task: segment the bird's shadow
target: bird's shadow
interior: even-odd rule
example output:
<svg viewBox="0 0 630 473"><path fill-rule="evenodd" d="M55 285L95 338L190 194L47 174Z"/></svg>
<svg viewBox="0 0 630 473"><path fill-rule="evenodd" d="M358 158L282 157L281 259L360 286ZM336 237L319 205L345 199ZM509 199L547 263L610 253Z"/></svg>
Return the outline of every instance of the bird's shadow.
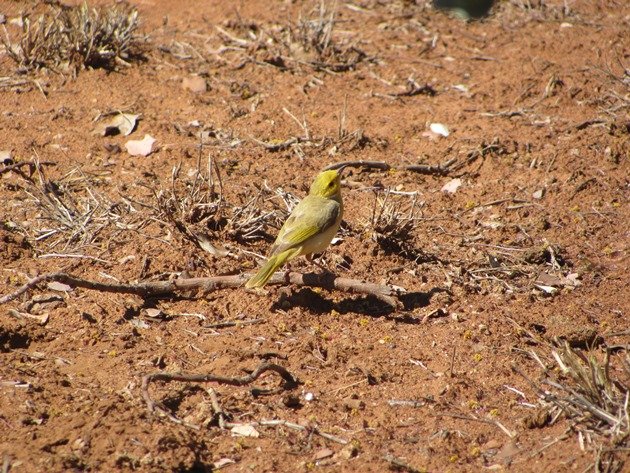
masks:
<svg viewBox="0 0 630 473"><path fill-rule="evenodd" d="M299 307L316 314L326 314L334 310L341 314L356 313L372 317L381 317L401 323L412 324L421 323L421 319L412 316L407 312L420 308L428 306L433 295L448 290L443 288L434 288L427 292L411 292L397 296L402 305L402 310L392 306L371 295L367 295L345 298L337 302L331 300L307 287L303 287L296 290L282 291L272 306L272 310L284 310L294 307Z"/></svg>

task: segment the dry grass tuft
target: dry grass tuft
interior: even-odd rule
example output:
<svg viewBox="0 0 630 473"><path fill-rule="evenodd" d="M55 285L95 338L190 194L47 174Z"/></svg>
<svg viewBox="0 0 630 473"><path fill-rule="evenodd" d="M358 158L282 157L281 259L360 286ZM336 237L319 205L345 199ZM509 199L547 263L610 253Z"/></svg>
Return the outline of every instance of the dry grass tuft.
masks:
<svg viewBox="0 0 630 473"><path fill-rule="evenodd" d="M21 30L17 39L13 41L6 27L2 25L4 35L0 38L10 58L16 63L19 72L27 72L45 68L61 72L70 69L76 73L79 69L87 67L112 69L119 65L128 65L127 61L135 54L138 43L138 37L135 33L138 27L138 13L135 8L125 3L105 7L91 8L85 2L78 6L51 5L49 11L35 18L25 13L20 20Z"/></svg>
<svg viewBox="0 0 630 473"><path fill-rule="evenodd" d="M261 188L251 197L252 193L248 192L244 202L237 204L230 203L224 198L222 178L218 167L212 158L208 158L206 170L201 168L200 161L187 177L182 175L179 165L173 169L170 189L161 189L154 194L158 206L154 208L155 218L169 222L191 242L216 256L225 256L231 252L238 252L239 248L228 245L229 241L242 244L261 239L269 239L266 228L279 228L288 213L282 209L275 208L269 209L266 202L277 195L284 201L288 208L291 204L291 196L281 192L275 194L266 187Z"/></svg>
<svg viewBox="0 0 630 473"><path fill-rule="evenodd" d="M584 354L566 344L561 349L552 351L552 355L562 375L552 375L543 380L541 386L535 386L545 404L572 421L572 430L577 433L581 448L590 448L595 451L595 471L623 472L624 460L630 447L630 355L626 354L614 367L611 362L611 349L606 350L603 362L599 361L594 353ZM546 373L557 373L553 370ZM534 356L540 363L540 358Z"/></svg>
<svg viewBox="0 0 630 473"><path fill-rule="evenodd" d="M345 44L334 39L333 32L336 22L336 2L330 7L323 1L307 15L298 19L297 25L290 25L287 30L289 39L285 42L285 46L289 51L291 56L299 62L308 64L317 69L323 69L338 72L346 71L354 68L357 64L366 59L365 53L352 44Z"/></svg>
<svg viewBox="0 0 630 473"><path fill-rule="evenodd" d="M528 21L551 22L577 18L577 14L572 10L570 2L551 2L543 0L511 0L504 2L495 2L495 13L499 16L507 16L514 17L519 16L523 17Z"/></svg>
<svg viewBox="0 0 630 473"><path fill-rule="evenodd" d="M367 226L372 235L372 239L379 245L386 254L395 254L416 261L425 257L424 252L412 246L408 243L414 240L413 232L416 228L420 219L419 213L422 204L418 202L416 193L398 193L389 189L376 193L371 219Z"/></svg>
<svg viewBox="0 0 630 473"><path fill-rule="evenodd" d="M564 398L554 398L554 403L560 407L571 417L577 419L588 426L594 431L601 433L613 439L627 439L630 434L630 382L630 357L627 353L621 371L625 375L626 381L613 375L610 364L610 352L606 352L604 360L601 364L592 353L585 355L573 349L566 343L562 350L553 352L554 357L563 374L568 376L571 382L566 384L559 381L547 380L545 383L567 394Z"/></svg>
<svg viewBox="0 0 630 473"><path fill-rule="evenodd" d="M225 230L227 235L231 238L239 242L243 243L255 240L265 239L269 239L270 235L266 232L268 228L279 229L292 209L298 201L293 195L278 189L273 193L266 187L262 187L254 197L250 199L243 205L231 207L231 215ZM286 210L275 207L270 210L265 202L277 196L284 202Z"/></svg>
<svg viewBox="0 0 630 473"><path fill-rule="evenodd" d="M224 226L226 221L222 218L223 194L221 176L213 160L209 157L206 170L201 169L201 155L198 161L197 166L188 177L182 178L180 164L174 167L171 174L171 188L158 190L154 195L157 204L156 213L156 218L165 220L171 223L178 231L195 244L212 253L222 255L227 254L225 249L212 244L208 232L216 231Z"/></svg>
<svg viewBox="0 0 630 473"><path fill-rule="evenodd" d="M368 60L368 56L352 41L335 32L337 8L336 2L330 5L322 1L307 14L299 17L297 21L272 25L261 25L251 21L245 21L239 17L237 21L231 21L225 24L225 28L217 27L220 45L213 53L219 55L236 53L240 57L236 68L251 63L277 67L281 69L294 69L304 65L312 69L333 72L340 72L352 70L360 63Z"/></svg>
<svg viewBox="0 0 630 473"><path fill-rule="evenodd" d="M123 228L128 227L123 221L129 210L123 204L114 202L96 189L100 176L89 175L77 167L58 180L48 180L40 164L34 166L36 172L32 179L27 177L23 189L29 200L34 204L35 212L32 224L26 231L34 246L38 243L46 243L49 250L69 251L80 250L90 247L102 247L103 230L112 226Z"/></svg>

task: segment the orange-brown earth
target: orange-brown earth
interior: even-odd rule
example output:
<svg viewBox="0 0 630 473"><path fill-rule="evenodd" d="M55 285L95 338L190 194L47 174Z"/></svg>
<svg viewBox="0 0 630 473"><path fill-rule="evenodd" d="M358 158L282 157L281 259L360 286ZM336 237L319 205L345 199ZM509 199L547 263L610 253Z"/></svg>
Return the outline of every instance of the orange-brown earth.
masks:
<svg viewBox="0 0 630 473"><path fill-rule="evenodd" d="M586 416L562 414L535 387L560 392L542 381L549 378L574 387L552 356L569 342L578 353L611 356L610 377L630 385L622 364L628 349L628 171L630 119L630 4L624 1L500 2L486 20L468 23L435 11L423 2L361 0L326 5L335 15L331 36L321 56L299 42L299 25L316 25L319 2L136 1L143 35L142 57L112 71L93 68L73 74L43 71L16 77L16 64L0 51L0 77L34 79L2 86L0 94L0 150L11 151L12 162L39 160L42 174L28 168L0 174L0 295L9 294L34 276L57 271L104 282L139 282L251 272L270 244L294 196L300 199L320 168L344 161L383 161L396 168L388 171L355 167L344 174L345 223L339 238L323 261L338 276L403 287L410 294L394 309L370 296L312 288L268 286L263 294L237 288L158 299L41 284L0 308L0 449L4 471L209 471L222 465L225 471L483 471L625 471L629 443ZM153 382L150 394L199 431L148 412L140 390L141 375L159 370L241 376L266 360L284 366L302 383L292 391L254 397L248 387L212 386L231 423L283 420L307 427L305 432L281 426L255 426L259 436L236 436L217 425L208 393L195 384ZM93 134L96 118L112 110L142 115L130 137ZM124 143L147 134L157 138L155 153L130 157ZM12 20L35 3L2 1L0 7L13 38L18 33ZM229 255L213 254L196 246L184 232L201 232ZM401 170L401 166L442 163L457 159L444 174ZM257 381L265 387L278 387L278 378L271 373ZM434 122L447 126L447 138L428 132ZM304 261L294 261L293 271L321 271ZM201 77L202 92L183 87L192 77ZM254 319L259 323L209 327L220 322ZM195 188L195 175L208 177L210 167L214 181ZM330 433L348 444L324 438L318 432Z"/></svg>

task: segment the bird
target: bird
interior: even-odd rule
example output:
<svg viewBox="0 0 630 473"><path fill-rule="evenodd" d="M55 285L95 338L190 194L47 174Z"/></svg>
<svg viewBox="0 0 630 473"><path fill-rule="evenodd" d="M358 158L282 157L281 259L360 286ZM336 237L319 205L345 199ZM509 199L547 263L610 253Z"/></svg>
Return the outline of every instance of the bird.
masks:
<svg viewBox="0 0 630 473"><path fill-rule="evenodd" d="M245 288L258 288L263 287L273 274L288 261L303 255L309 259L312 254L325 251L340 227L343 214L343 206L341 194L341 172L343 168L322 171L316 176L306 197L297 204L281 228L274 243L270 249L268 259L255 275L250 278L245 284Z"/></svg>

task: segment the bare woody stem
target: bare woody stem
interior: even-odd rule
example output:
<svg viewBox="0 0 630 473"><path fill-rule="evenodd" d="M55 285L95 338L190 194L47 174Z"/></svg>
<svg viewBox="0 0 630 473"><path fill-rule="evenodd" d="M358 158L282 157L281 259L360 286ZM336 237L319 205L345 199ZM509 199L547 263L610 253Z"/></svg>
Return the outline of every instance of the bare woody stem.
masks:
<svg viewBox="0 0 630 473"><path fill-rule="evenodd" d="M207 294L221 289L241 287L249 278L250 274L245 274L199 278L175 279L176 280L132 283L108 283L84 279L62 272L42 275L33 279L15 291L0 298L0 304L7 303L41 283L54 281L62 283L74 288L82 288L104 292L134 294L142 297L166 295L187 292L199 291ZM405 293L404 289L397 288L387 285L382 285L346 278L340 278L330 274L304 274L293 272L283 273L277 271L266 284L290 284L309 287L319 287L330 290L334 289L346 292L362 293L372 295L390 306L395 307L399 305L397 297Z"/></svg>
<svg viewBox="0 0 630 473"><path fill-rule="evenodd" d="M297 385L297 381L291 373L285 368L276 364L264 363L256 368L252 373L241 377L230 377L215 375L211 373L197 375L193 374L158 372L145 375L142 379L142 394L149 410L153 411L156 405L149 395L148 388L150 383L157 380L166 382L177 381L192 383L203 383L214 382L225 385L240 386L248 385L259 378L264 373L270 371L274 372L281 376L285 383L283 388L291 389Z"/></svg>

